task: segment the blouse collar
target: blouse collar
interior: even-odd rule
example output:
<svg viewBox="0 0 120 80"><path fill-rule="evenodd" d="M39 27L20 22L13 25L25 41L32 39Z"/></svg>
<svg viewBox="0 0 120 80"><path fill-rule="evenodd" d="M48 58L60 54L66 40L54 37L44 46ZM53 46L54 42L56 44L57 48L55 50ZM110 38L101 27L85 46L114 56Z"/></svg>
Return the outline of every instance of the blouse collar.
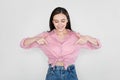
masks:
<svg viewBox="0 0 120 80"><path fill-rule="evenodd" d="M67 33L68 31L67 35L64 36L64 39L60 40L58 37L56 31L55 33L55 29L54 28L51 32L51 34L56 40L61 42L62 43L66 41L68 38L69 40L70 35L71 37L72 31L69 29L67 29Z"/></svg>

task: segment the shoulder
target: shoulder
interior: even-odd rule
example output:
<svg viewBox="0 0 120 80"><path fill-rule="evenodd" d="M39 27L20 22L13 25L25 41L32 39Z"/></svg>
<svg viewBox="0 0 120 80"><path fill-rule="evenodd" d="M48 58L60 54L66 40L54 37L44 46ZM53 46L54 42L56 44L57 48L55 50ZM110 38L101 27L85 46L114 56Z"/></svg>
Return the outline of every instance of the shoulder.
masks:
<svg viewBox="0 0 120 80"><path fill-rule="evenodd" d="M74 36L79 38L81 36L80 32L72 31L71 30L71 34Z"/></svg>
<svg viewBox="0 0 120 80"><path fill-rule="evenodd" d="M37 36L42 37L47 37L48 36L50 32L46 31L42 31L44 32L39 32L41 33L37 34Z"/></svg>

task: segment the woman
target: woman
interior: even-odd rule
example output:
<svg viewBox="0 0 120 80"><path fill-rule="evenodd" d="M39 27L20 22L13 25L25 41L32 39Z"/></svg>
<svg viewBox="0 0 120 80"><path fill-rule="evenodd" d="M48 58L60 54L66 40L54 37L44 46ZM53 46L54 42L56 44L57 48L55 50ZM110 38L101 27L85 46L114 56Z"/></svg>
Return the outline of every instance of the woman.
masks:
<svg viewBox="0 0 120 80"><path fill-rule="evenodd" d="M90 36L86 35L82 35L78 33L77 33L71 29L71 27L70 18L68 13L66 9L61 7L58 7L54 9L50 17L49 25L50 27L50 31L43 32L33 37L25 38L21 41L21 47L26 49L34 47L37 47L41 49L45 54L48 58L48 62L49 66L48 71L46 76L46 80L78 80L78 78L76 72L75 66L74 64L76 60L79 53L79 51L81 48L96 49L100 48L100 44L99 40Z"/></svg>

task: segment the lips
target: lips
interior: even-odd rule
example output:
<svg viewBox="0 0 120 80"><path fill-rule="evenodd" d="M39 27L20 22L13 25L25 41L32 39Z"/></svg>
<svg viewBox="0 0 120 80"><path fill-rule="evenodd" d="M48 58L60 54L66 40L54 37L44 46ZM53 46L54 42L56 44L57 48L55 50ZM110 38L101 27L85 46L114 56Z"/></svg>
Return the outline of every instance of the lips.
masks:
<svg viewBox="0 0 120 80"><path fill-rule="evenodd" d="M59 26L56 28L61 29L65 28L63 27L65 26Z"/></svg>

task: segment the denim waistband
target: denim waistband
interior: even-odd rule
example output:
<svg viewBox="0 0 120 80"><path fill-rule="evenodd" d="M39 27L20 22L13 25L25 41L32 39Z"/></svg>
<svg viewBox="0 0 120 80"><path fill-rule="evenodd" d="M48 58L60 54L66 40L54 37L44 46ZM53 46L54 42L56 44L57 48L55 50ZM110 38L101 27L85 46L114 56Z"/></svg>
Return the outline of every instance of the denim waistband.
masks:
<svg viewBox="0 0 120 80"><path fill-rule="evenodd" d="M56 66L56 65L52 67L51 63L50 65L49 63L49 68L53 70L65 70L64 66ZM75 69L75 65L73 63L71 66L70 64L67 68L67 70L70 70Z"/></svg>

